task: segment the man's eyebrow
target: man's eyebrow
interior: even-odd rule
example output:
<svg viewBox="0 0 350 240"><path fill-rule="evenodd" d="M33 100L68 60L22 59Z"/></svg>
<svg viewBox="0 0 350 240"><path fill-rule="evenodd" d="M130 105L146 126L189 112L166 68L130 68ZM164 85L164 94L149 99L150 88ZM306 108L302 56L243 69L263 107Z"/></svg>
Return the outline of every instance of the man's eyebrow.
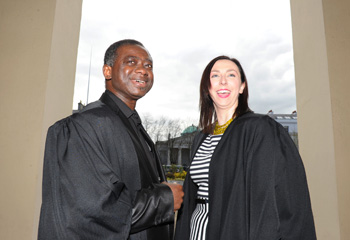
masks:
<svg viewBox="0 0 350 240"><path fill-rule="evenodd" d="M127 56L126 55L125 59L132 58L139 60L143 60L139 58L139 57L131 55ZM146 58L145 60L150 62L153 63L153 60L150 58Z"/></svg>

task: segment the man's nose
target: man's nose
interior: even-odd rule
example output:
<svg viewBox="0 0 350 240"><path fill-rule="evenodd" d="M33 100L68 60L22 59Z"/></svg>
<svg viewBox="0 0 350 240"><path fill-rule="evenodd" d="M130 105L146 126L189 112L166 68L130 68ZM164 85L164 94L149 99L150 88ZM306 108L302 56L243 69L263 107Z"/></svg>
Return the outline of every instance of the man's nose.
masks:
<svg viewBox="0 0 350 240"><path fill-rule="evenodd" d="M140 64L141 65L138 65L135 71L138 73L140 73L145 76L148 76L148 72L146 68L144 67L146 66L144 66Z"/></svg>

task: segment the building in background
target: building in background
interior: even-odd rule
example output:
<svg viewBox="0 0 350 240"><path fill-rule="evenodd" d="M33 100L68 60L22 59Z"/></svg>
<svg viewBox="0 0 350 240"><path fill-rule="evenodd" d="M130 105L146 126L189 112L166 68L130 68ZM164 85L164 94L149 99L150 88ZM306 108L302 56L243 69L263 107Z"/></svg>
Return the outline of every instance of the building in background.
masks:
<svg viewBox="0 0 350 240"><path fill-rule="evenodd" d="M164 141L157 141L155 144L158 151L159 152L162 165L171 165L176 164L174 165L184 166L184 169L189 166L190 162L190 158L191 146L194 138L196 134L199 130L199 128L193 125L191 125L184 130L179 137L171 138L169 134L168 140Z"/></svg>
<svg viewBox="0 0 350 240"><path fill-rule="evenodd" d="M266 114L282 125L288 132L292 139L298 148L298 137L297 118L297 113L298 112L294 111L290 114L273 114L275 113L271 110Z"/></svg>
<svg viewBox="0 0 350 240"><path fill-rule="evenodd" d="M179 137L171 138L169 134L168 140L164 141L156 141L156 147L160 155L161 161L163 165L167 166L172 165L183 166L185 171L190 164L190 155L192 143L195 136L199 129L197 126L191 125L184 130ZM289 134L298 148L298 138L297 117L297 113L298 112L294 111L290 114L276 114L271 110L266 114L270 117L281 124L286 130Z"/></svg>

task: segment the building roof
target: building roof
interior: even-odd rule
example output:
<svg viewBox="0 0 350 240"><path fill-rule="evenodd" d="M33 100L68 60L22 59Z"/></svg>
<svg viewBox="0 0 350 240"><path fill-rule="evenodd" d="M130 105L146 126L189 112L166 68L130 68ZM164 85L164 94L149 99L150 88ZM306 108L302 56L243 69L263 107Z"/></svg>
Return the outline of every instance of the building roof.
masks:
<svg viewBox="0 0 350 240"><path fill-rule="evenodd" d="M199 128L195 126L192 124L192 125L186 128L181 134L181 135L188 134L195 132L196 132L200 129Z"/></svg>
<svg viewBox="0 0 350 240"><path fill-rule="evenodd" d="M267 115L276 120L297 120L297 113L298 112L294 111L290 114L274 114L272 110L270 110L267 114Z"/></svg>

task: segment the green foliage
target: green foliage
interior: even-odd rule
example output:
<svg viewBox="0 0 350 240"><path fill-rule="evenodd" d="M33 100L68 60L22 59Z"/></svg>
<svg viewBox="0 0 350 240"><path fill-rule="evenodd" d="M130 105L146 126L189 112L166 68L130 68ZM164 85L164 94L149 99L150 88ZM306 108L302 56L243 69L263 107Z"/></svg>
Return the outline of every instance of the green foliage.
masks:
<svg viewBox="0 0 350 240"><path fill-rule="evenodd" d="M172 164L170 169L172 173L173 173L177 172L177 168L178 169L176 165L174 164Z"/></svg>
<svg viewBox="0 0 350 240"><path fill-rule="evenodd" d="M174 176L175 180L184 180L186 176L187 172L183 170L180 172L174 173Z"/></svg>
<svg viewBox="0 0 350 240"><path fill-rule="evenodd" d="M186 176L187 172L183 169L183 166L178 166L174 164L173 164L170 166L165 167L166 176L168 180L184 180Z"/></svg>

